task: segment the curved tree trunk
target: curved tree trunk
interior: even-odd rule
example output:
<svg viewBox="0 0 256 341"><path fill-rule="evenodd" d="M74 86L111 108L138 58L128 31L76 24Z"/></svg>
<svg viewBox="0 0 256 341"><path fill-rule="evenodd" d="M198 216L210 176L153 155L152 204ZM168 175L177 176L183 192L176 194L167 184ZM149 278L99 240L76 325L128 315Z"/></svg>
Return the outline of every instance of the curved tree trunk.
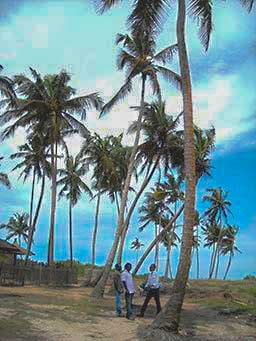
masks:
<svg viewBox="0 0 256 341"><path fill-rule="evenodd" d="M141 94L140 111L138 117L138 124L134 144L129 161L128 169L122 194L120 206L120 211L118 216L118 220L117 227L114 238L114 242L108 255L104 270L100 279L94 289L91 295L94 297L102 297L104 293L104 289L115 257L118 246L119 240L124 228L124 214L127 201L128 193L131 181L134 165L137 150L139 142L143 114L144 112L144 101L145 87L146 77L142 75L142 87Z"/></svg>
<svg viewBox="0 0 256 341"><path fill-rule="evenodd" d="M191 262L191 255L193 236L193 231L195 211L195 187L196 183L195 164L194 136L193 123L193 116L192 95L190 74L185 37L186 4L185 0L178 0L177 36L179 59L182 82L182 87L184 118L184 152L185 174L185 194L184 217L181 248L178 268L171 295L165 307L157 316L152 325L154 329L162 329L166 331L177 333L178 331L181 310L185 294L185 290L189 274Z"/></svg>
<svg viewBox="0 0 256 341"><path fill-rule="evenodd" d="M129 209L127 216L125 220L123 233L122 234L120 238L120 242L118 252L117 259L117 263L121 264L122 262L122 258L125 241L126 236L128 231L130 221L132 214L141 195L146 187L149 183L156 169L160 159L160 155L158 155L154 165L147 177L144 180L132 203L132 204Z"/></svg>
<svg viewBox="0 0 256 341"><path fill-rule="evenodd" d="M212 272L213 260L213 259L215 252L215 244L213 244L213 251L212 251L210 263L209 268L209 275L208 279L212 278L210 277Z"/></svg>
<svg viewBox="0 0 256 341"><path fill-rule="evenodd" d="M226 278L230 268L232 259L232 255L231 252L230 252L228 264L227 266L223 280L226 280Z"/></svg>
<svg viewBox="0 0 256 341"><path fill-rule="evenodd" d="M217 279L218 275L219 266L220 256L220 250L217 255L217 260L215 274L215 279Z"/></svg>
<svg viewBox="0 0 256 341"><path fill-rule="evenodd" d="M25 265L27 265L28 260L31 250L34 234L35 231L38 218L41 207L42 202L44 194L45 184L45 174L43 174L42 181L41 189L39 198L33 221L33 223L31 229L31 235L28 241L27 253L26 254L25 261Z"/></svg>
<svg viewBox="0 0 256 341"><path fill-rule="evenodd" d="M30 240L30 236L32 232L32 227L33 211L34 197L35 181L35 167L33 170L32 187L31 192L30 205L29 222L29 233L28 237Z"/></svg>
<svg viewBox="0 0 256 341"><path fill-rule="evenodd" d="M143 263L155 246L157 242L161 240L163 237L166 230L169 231L176 220L178 219L184 208L184 205L182 205L177 212L172 218L165 228L161 231L157 237L152 241L144 253L141 257L133 272L133 275L137 274L138 270L139 270Z"/></svg>
<svg viewBox="0 0 256 341"><path fill-rule="evenodd" d="M69 201L69 236L70 252L70 265L72 269L73 266L73 235L72 218L72 207L71 198Z"/></svg>

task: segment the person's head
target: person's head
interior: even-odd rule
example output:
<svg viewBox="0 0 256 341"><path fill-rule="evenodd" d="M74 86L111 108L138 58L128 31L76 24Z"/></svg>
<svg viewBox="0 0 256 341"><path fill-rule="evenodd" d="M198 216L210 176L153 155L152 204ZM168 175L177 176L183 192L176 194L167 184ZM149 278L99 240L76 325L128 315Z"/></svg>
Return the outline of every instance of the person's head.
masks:
<svg viewBox="0 0 256 341"><path fill-rule="evenodd" d="M125 266L125 270L127 270L129 272L132 268L132 267L131 263L126 263Z"/></svg>
<svg viewBox="0 0 256 341"><path fill-rule="evenodd" d="M121 272L122 268L120 264L115 264L115 270L119 271L120 272Z"/></svg>
<svg viewBox="0 0 256 341"><path fill-rule="evenodd" d="M150 272L152 272L156 270L156 266L153 262L153 264L151 264L149 268Z"/></svg>

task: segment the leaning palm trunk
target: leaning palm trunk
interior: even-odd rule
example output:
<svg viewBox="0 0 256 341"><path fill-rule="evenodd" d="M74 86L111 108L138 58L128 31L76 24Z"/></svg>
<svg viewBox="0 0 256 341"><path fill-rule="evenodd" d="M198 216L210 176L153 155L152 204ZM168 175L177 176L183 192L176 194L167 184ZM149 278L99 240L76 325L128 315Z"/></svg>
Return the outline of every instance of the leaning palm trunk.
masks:
<svg viewBox="0 0 256 341"><path fill-rule="evenodd" d="M142 86L141 95L140 110L138 118L138 122L134 144L129 161L128 168L121 199L119 215L118 216L118 222L113 244L108 256L105 266L104 270L100 279L94 289L92 293L92 297L102 297L104 293L104 289L115 257L118 246L119 240L124 228L124 214L127 201L128 193L131 181L132 174L133 172L135 159L139 141L143 115L144 111L144 100L145 88L146 76L142 75Z"/></svg>
<svg viewBox="0 0 256 341"><path fill-rule="evenodd" d="M177 36L179 59L181 73L184 117L184 150L185 178L186 184L185 193L184 216L182 239L178 269L175 279L171 295L165 307L162 312L158 314L152 325L154 329L162 329L166 331L177 333L178 331L181 310L185 294L185 290L189 274L191 262L191 255L193 235L193 230L195 210L195 186L196 182L195 165L194 135L193 126L193 119L192 96L190 74L185 37L185 29L186 9L185 0L178 0Z"/></svg>
<svg viewBox="0 0 256 341"><path fill-rule="evenodd" d="M230 269L232 258L232 253L230 252L228 264L227 266L223 280L226 280L226 278Z"/></svg>
<svg viewBox="0 0 256 341"><path fill-rule="evenodd" d="M157 270L158 269L159 257L159 242L158 240L155 246L155 251L154 262L156 266ZM155 239L156 239L159 233L158 227L156 223L155 225Z"/></svg>
<svg viewBox="0 0 256 341"><path fill-rule="evenodd" d="M184 205L182 205L177 212L172 218L167 225L158 235L151 243L148 247L144 253L141 257L133 272L133 275L135 275L138 271L142 265L145 260L158 242L163 238L166 231L169 231L174 223L179 217L183 211L184 207Z"/></svg>
<svg viewBox="0 0 256 341"><path fill-rule="evenodd" d="M73 236L72 229L73 231L72 226L72 203L70 198L69 203L69 236L70 252L70 265L72 269L73 263L73 239L72 234Z"/></svg>
<svg viewBox="0 0 256 341"><path fill-rule="evenodd" d="M120 238L120 242L118 252L117 259L117 263L120 264L122 263L122 258L125 240L128 230L130 221L132 214L141 195L150 181L156 169L160 159L160 155L158 154L157 158L154 165L149 174L144 180L132 203L132 204L129 209L128 213L125 220L123 233L122 234Z"/></svg>
<svg viewBox="0 0 256 341"><path fill-rule="evenodd" d="M29 237L28 235L29 239L32 232L32 224L33 212L34 196L35 180L35 167L33 170L32 187L31 191L30 206L29 223Z"/></svg>
<svg viewBox="0 0 256 341"><path fill-rule="evenodd" d="M31 228L31 235L29 236L28 243L27 251L25 259L25 265L27 265L28 260L31 250L34 234L36 227L37 222L39 215L44 194L45 184L45 174L43 174L41 188L40 194L37 206L34 217L33 222Z"/></svg>

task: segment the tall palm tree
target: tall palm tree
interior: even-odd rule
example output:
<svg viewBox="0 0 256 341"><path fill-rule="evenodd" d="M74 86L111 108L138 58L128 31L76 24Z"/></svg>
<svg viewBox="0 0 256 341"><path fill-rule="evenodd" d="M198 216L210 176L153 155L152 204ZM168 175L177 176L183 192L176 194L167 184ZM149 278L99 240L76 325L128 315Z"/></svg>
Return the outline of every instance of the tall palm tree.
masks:
<svg viewBox="0 0 256 341"><path fill-rule="evenodd" d="M27 263L28 257L30 254L34 234L44 194L45 184L45 176L50 177L51 169L51 165L47 160L50 156L48 152L49 148L47 141L48 141L47 136L43 136L43 134L35 129L32 135L28 137L28 142L23 145L18 147L19 152L15 153L10 156L11 159L22 158L23 160L14 167L12 171L24 168L23 169L20 174L19 178L23 176L23 181L26 181L28 177L32 172L32 179L30 201L29 228L27 254L25 259L25 263ZM35 183L41 181L41 188L39 197L34 216L33 218L33 213L35 184Z"/></svg>
<svg viewBox="0 0 256 341"><path fill-rule="evenodd" d="M210 203L210 207L205 211L204 216L212 223L216 222L220 227L219 235L217 240L216 245L215 251L213 256L212 265L209 276L210 280L212 278L215 268L217 273L218 266L216 266L216 261L218 265L219 260L221 243L224 233L223 228L224 230L223 223L227 223L228 214L232 214L229 208L231 206L231 202L227 200L228 193L221 188L211 188L207 190L210 194L203 197L203 200Z"/></svg>
<svg viewBox="0 0 256 341"><path fill-rule="evenodd" d="M15 107L11 102L4 113L0 117L0 124L15 120L15 122L2 131L2 138L4 139L14 134L15 130L19 127L27 127L34 123L41 124L42 129L50 132L50 137L51 169L52 169L51 180L52 184L51 189L51 202L50 225L48 251L48 263L52 264L54 260L54 235L57 189L56 190L57 174L57 165L58 145L64 129L78 132L84 135L89 133L82 123L73 116L78 114L82 120L86 118L86 114L89 109L94 108L100 110L102 106L102 101L97 92L87 95L74 97L77 91L69 85L71 78L69 74L63 70L58 74L42 76L35 70L30 68L33 80L23 75L18 75L14 77L15 83L17 86L17 93L21 95L23 99L18 99Z"/></svg>
<svg viewBox="0 0 256 341"><path fill-rule="evenodd" d="M171 59L176 48L176 44L155 55L155 42L152 36L146 30L131 36L118 34L117 39L117 43L123 43L124 48L120 50L117 61L118 68L121 70L126 69L127 75L124 84L112 99L103 107L102 114L108 111L119 101L129 94L132 89L132 81L136 76L140 76L142 81L141 92L141 97L137 122L137 128L134 142L129 161L127 174L122 192L120 207L117 226L113 244L106 261L105 267L102 276L92 292L92 296L99 297L103 295L106 282L114 260L120 237L124 229L124 214L132 175L135 161L135 158L139 142L142 120L144 109L144 102L146 81L149 80L153 88L153 92L159 97L161 93L157 77L157 73L161 73L168 81L173 83L180 88L180 79L179 75L165 67L155 64L156 61L161 61Z"/></svg>
<svg viewBox="0 0 256 341"><path fill-rule="evenodd" d="M136 265L138 261L138 257L140 249L144 247L144 244L139 240L140 239L136 237L134 241L132 241L131 246L130 248L136 251Z"/></svg>
<svg viewBox="0 0 256 341"><path fill-rule="evenodd" d="M0 172L0 183L8 188L11 188L11 184L8 176L6 173ZM0 163L4 158L5 157L0 157Z"/></svg>
<svg viewBox="0 0 256 341"><path fill-rule="evenodd" d="M85 282L87 285L91 284L91 279L96 258L96 241L98 230L98 217L100 209L100 202L103 194L107 194L109 197L112 203L115 202L117 206L117 212L119 209L118 197L122 190L127 171L127 159L129 159L129 148L123 146L122 141L123 136L122 134L116 137L111 135L103 138L96 133L85 141L82 146L81 153L84 157L84 161L88 166L92 167L92 188L96 193L94 198L97 198L95 217L95 223L92 236L91 256L92 260L91 261L92 265L89 277Z"/></svg>
<svg viewBox="0 0 256 341"><path fill-rule="evenodd" d="M19 246L21 246L22 240L23 239L27 244L28 238L28 232L29 228L28 223L29 215L26 213L14 213L14 214L9 220L6 224L2 224L0 225L0 229L5 229L7 230L7 234L6 239L7 240L18 237Z"/></svg>
<svg viewBox="0 0 256 341"><path fill-rule="evenodd" d="M92 193L90 189L83 180L82 177L87 173L88 169L87 165L81 162L81 154L79 154L75 157L68 155L65 161L65 169L59 169L58 172L60 178L57 182L57 185L63 186L62 187L59 193L59 198L66 197L69 202L69 235L70 257L70 264L72 268L73 262L73 232L72 213L72 209L77 203L83 193L88 193L91 197Z"/></svg>
<svg viewBox="0 0 256 341"><path fill-rule="evenodd" d="M130 206L125 220L123 234L122 232L118 253L118 263L121 263L124 244L129 225L130 220L137 203L143 192L155 173L157 167L164 166L164 175L172 167L177 167L179 164L179 159L182 159L183 155L182 141L176 133L180 115L175 118L166 113L166 106L164 101L156 101L149 104L145 104L145 110L143 115L141 131L142 130L144 140L138 147L138 152L136 158L136 163L141 164L139 175L143 174L145 177L135 197ZM128 133L132 133L136 132L137 126L137 120L131 124L128 130Z"/></svg>
<svg viewBox="0 0 256 341"><path fill-rule="evenodd" d="M235 252L237 252L241 253L241 252L235 244L236 238L239 228L235 226L228 225L225 230L225 234L222 240L221 251L220 250L221 255L225 255L229 254L229 258L223 280L226 280L228 273L229 272L232 260L235 254Z"/></svg>

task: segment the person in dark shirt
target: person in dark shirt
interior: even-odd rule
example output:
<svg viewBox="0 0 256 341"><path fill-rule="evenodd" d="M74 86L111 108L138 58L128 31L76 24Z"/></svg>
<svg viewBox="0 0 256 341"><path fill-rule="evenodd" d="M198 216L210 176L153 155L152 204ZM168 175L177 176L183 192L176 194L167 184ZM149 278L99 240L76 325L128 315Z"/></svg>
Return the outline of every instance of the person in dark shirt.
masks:
<svg viewBox="0 0 256 341"><path fill-rule="evenodd" d="M122 317L121 299L121 295L123 292L123 287L121 279L121 274L122 268L120 264L116 264L115 267L115 272L113 277L113 281L115 293L115 304L116 314L118 317Z"/></svg>

